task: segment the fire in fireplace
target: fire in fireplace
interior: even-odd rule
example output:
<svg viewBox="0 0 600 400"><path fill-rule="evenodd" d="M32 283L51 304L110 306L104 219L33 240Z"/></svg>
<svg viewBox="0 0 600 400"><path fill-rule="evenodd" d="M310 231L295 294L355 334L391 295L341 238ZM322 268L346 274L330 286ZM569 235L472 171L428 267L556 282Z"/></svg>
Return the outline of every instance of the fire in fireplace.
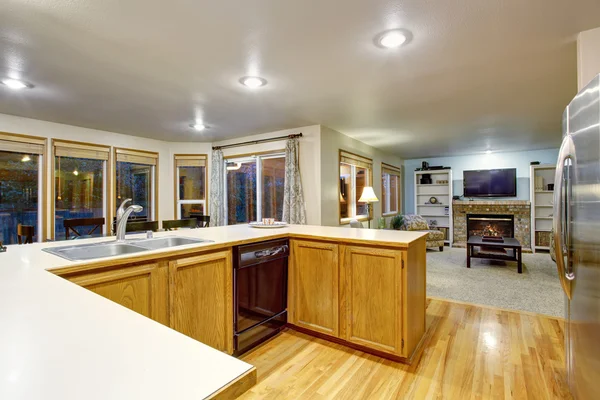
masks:
<svg viewBox="0 0 600 400"><path fill-rule="evenodd" d="M467 237L476 236L510 237L510 238L514 237L514 215L481 214L467 214Z"/></svg>

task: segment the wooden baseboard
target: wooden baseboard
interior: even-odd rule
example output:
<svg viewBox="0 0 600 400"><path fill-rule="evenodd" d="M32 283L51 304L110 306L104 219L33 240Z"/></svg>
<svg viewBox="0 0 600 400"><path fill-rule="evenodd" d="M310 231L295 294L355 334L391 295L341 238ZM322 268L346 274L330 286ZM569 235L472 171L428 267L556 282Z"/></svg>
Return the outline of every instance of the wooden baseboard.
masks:
<svg viewBox="0 0 600 400"><path fill-rule="evenodd" d="M349 342L343 339L317 332L288 323L287 327L302 333L312 336L357 350L361 351L394 361L410 365L415 360L415 356L422 346L423 338L413 353L409 358L402 357L377 350L364 346Z"/></svg>

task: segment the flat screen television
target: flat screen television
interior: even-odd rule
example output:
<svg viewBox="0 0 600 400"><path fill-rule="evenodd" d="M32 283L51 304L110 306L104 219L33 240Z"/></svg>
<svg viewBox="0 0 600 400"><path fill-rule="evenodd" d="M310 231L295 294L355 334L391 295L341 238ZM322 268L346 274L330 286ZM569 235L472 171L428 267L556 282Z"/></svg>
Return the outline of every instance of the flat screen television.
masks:
<svg viewBox="0 0 600 400"><path fill-rule="evenodd" d="M463 171L464 193L464 197L514 197L517 195L516 190L516 168L510 169L501 169L481 170Z"/></svg>

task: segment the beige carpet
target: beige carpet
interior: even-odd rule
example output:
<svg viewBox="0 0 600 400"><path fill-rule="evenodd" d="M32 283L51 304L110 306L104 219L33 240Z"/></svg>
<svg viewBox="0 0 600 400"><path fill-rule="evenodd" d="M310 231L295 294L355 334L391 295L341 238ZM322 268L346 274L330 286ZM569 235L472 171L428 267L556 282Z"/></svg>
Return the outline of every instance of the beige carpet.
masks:
<svg viewBox="0 0 600 400"><path fill-rule="evenodd" d="M427 251L427 296L443 298L496 307L539 313L553 316L564 317L564 296L558 277L555 264L547 253L523 254L523 273L518 275L516 262L507 262L491 261L480 259L472 259L470 269L466 268L466 250L461 248L446 248L441 252L432 249Z"/></svg>

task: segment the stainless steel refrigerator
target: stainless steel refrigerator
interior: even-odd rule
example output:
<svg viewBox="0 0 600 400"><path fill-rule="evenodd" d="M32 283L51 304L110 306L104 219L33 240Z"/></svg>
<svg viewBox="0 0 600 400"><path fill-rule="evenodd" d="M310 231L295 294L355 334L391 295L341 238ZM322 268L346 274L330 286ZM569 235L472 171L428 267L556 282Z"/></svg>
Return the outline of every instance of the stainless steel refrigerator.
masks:
<svg viewBox="0 0 600 400"><path fill-rule="evenodd" d="M555 177L553 223L556 261L560 280L565 293L565 341L568 384L575 399L591 399L600 397L600 75L598 75L570 102L563 115L563 142L560 149Z"/></svg>

